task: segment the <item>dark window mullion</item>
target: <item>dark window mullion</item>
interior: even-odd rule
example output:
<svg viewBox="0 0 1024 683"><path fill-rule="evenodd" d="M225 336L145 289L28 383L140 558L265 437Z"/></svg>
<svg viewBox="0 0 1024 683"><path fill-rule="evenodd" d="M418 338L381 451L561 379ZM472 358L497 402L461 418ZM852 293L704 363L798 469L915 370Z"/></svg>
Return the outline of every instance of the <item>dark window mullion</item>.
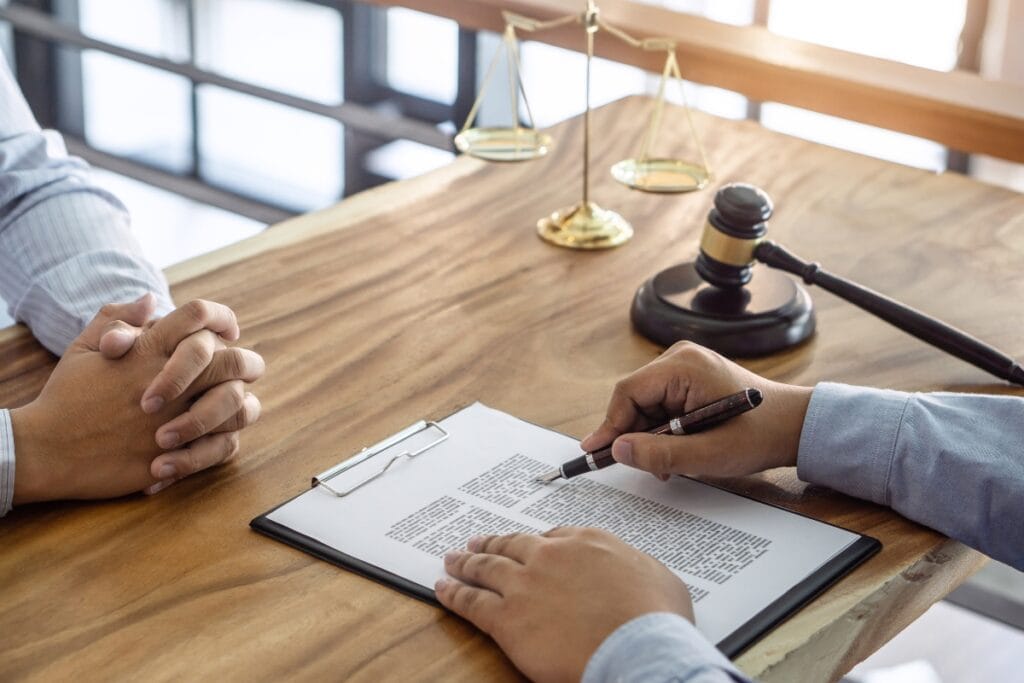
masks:
<svg viewBox="0 0 1024 683"><path fill-rule="evenodd" d="M55 61L52 89L55 105L55 127L64 133L83 139L85 138L85 124L82 52L78 50L64 49L55 45L53 51ZM80 26L79 0L52 0L52 12L56 19L76 26Z"/></svg>
<svg viewBox="0 0 1024 683"><path fill-rule="evenodd" d="M190 113L191 135L191 161L188 175L202 181L202 162L200 149L201 133L199 118L199 86L195 81L190 79ZM186 28L188 59L191 66L197 67L197 41L196 36L197 30L196 21L195 0L184 0L186 15Z"/></svg>
<svg viewBox="0 0 1024 683"><path fill-rule="evenodd" d="M477 82L478 36L477 32L460 28L458 35L458 60L457 93L455 101L451 108L451 119L457 128L461 127L463 123L468 116L477 95Z"/></svg>
<svg viewBox="0 0 1024 683"><path fill-rule="evenodd" d="M40 125L46 128L55 128L58 124L58 112L56 86L56 55L57 47L44 40L37 38L15 29L13 33L15 65L13 65L16 78L21 86L21 90ZM51 14L53 10L51 0L12 0L11 4Z"/></svg>
<svg viewBox="0 0 1024 683"><path fill-rule="evenodd" d="M380 100L386 101L389 105L396 106L401 116L412 118L434 124L452 120L454 106L387 87L382 87Z"/></svg>
<svg viewBox="0 0 1024 683"><path fill-rule="evenodd" d="M342 4L343 28L343 53L344 101L368 105L378 102L384 94L379 84L379 75L387 72L387 45L386 10L354 2L346 2ZM345 195L350 195L378 184L381 179L366 170L366 155L389 141L346 126L344 134L345 145L343 166Z"/></svg>

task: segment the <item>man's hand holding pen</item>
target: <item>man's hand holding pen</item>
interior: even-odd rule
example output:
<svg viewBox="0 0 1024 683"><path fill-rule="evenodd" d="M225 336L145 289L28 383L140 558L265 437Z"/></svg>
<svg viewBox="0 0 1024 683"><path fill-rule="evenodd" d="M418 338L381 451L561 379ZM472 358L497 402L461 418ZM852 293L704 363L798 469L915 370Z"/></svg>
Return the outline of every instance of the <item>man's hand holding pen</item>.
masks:
<svg viewBox="0 0 1024 683"><path fill-rule="evenodd" d="M699 433L724 423L760 405L763 399L760 389L747 388L741 391L672 418L666 423L647 430L647 434L681 436ZM547 483L559 478L568 479L585 473L602 469L616 463L612 454L613 446L608 445L598 450L586 452L584 455L564 463L556 470L537 478L541 482Z"/></svg>
<svg viewBox="0 0 1024 683"><path fill-rule="evenodd" d="M559 528L540 536L520 534L472 539L466 548L446 555L445 567L452 578L437 583L436 594L442 604L491 635L521 671L536 681L578 681L590 657L606 638L631 619L655 612L678 614L694 620L687 587L665 566L606 532L593 529ZM707 349L681 342L616 385L603 423L580 443L589 454L610 444L614 461L651 472L664 480L671 474L737 476L796 463L801 431L812 389L767 381ZM756 410L745 409L705 430L679 436L668 430L656 435L644 431L748 389L762 396L764 405Z"/></svg>
<svg viewBox="0 0 1024 683"><path fill-rule="evenodd" d="M802 426L813 389L782 384L765 379L700 346L683 342L673 346L658 358L618 383L613 392L602 425L581 441L581 448L590 451L612 443L612 455L617 462L648 471L663 479L672 474L722 476L740 476L778 467L795 465ZM643 433L650 427L739 391L747 387L757 389L762 394L765 406L704 432L681 437Z"/></svg>

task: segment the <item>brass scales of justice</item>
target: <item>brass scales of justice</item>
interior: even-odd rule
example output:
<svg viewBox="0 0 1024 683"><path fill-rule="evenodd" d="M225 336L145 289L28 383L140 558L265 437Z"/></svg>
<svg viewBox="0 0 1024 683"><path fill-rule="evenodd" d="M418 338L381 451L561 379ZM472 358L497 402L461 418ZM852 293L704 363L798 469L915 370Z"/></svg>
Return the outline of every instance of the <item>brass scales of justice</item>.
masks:
<svg viewBox="0 0 1024 683"><path fill-rule="evenodd" d="M584 12L546 21L542 21L504 11L505 28L503 38L486 72L478 95L462 128L453 141L459 151L487 161L516 162L537 159L548 153L552 143L551 136L537 130L522 81L517 31L532 32L548 30L575 23L583 27L586 40L586 103L583 132L582 200L537 221L537 229L541 238L556 245L577 249L602 249L621 245L633 236L633 227L619 213L601 207L590 199L589 182L591 99L591 74L596 34L603 31L635 48L652 52L663 51L666 56L656 99L636 157L618 162L610 169L614 178L630 188L653 193L678 193L699 190L710 181L710 170L687 104L676 53L676 42L666 38L637 39L602 19L595 0L587 0ZM678 81L689 132L695 142L700 159L699 164L679 159L649 156L662 126L667 85L670 79ZM512 123L509 127L473 127L503 51L506 56ZM526 126L521 124L519 116L519 96L521 92L526 116Z"/></svg>
<svg viewBox="0 0 1024 683"><path fill-rule="evenodd" d="M938 348L1007 381L1024 386L1024 363L937 319L806 262L770 240L763 239L773 210L771 201L762 190L738 182L719 189L705 227L697 260L666 269L642 285L634 298L630 316L638 331L663 346L687 338L729 356L753 357L769 354L806 341L816 328L811 298L799 284L774 270L762 270L753 278L755 262L797 275ZM506 162L525 161L545 156L551 145L551 136L536 130L523 86L516 31L535 32L578 23L584 28L586 40L586 107L584 117L582 201L537 221L538 234L552 244L577 249L601 249L621 245L632 237L633 229L622 216L589 200L590 87L595 35L602 30L637 49L665 52L666 58L655 103L637 156L614 164L612 177L631 188L653 193L678 193L702 189L710 180L709 166L687 104L674 41L666 38L637 39L601 19L595 0L586 0L586 11L544 22L504 11L504 38L489 66L474 104L454 142L460 151L485 160ZM689 131L700 155L701 164L649 155L662 123L668 79L679 81ZM507 55L513 125L503 128L473 126L503 49ZM522 92L528 126L519 124L518 93Z"/></svg>

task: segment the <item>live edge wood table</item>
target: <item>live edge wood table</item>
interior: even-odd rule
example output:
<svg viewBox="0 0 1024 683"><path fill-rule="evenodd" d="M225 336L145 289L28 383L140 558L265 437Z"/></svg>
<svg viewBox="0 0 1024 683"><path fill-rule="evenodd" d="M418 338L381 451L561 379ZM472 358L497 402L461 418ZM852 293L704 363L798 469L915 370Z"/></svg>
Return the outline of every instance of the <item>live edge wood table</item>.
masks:
<svg viewBox="0 0 1024 683"><path fill-rule="evenodd" d="M557 126L553 154L525 165L489 165L467 157L417 179L384 186L279 225L245 242L170 269L175 299L208 298L232 306L241 320L244 342L267 358L267 376L256 386L266 412L245 434L238 462L188 479L153 497L27 506L0 520L0 679L513 681L519 675L488 638L447 613L249 531L248 520L309 486L310 476L421 417L439 417L475 400L579 437L597 425L614 382L662 351L630 329L628 310L634 291L650 274L693 256L714 189L683 196L653 196L629 191L612 181L605 169L629 155L650 100L633 97L595 112L593 198L632 220L637 235L621 249L584 254L547 245L534 235L538 216L578 200L580 120ZM1024 357L1021 306L1024 290L1024 196L952 175L929 174L774 134L752 123L698 116L718 183L743 180L761 186L777 200L770 234L796 252L957 325L1018 357ZM729 482L734 490L879 538L884 550L737 658L742 670L768 681L834 681L958 585L985 561L981 555L884 509L802 483L787 469ZM743 364L772 379L811 385L823 379L911 390L1016 391L812 287L820 322L816 336L798 349ZM0 332L0 405L15 407L34 398L56 362L21 327Z"/></svg>

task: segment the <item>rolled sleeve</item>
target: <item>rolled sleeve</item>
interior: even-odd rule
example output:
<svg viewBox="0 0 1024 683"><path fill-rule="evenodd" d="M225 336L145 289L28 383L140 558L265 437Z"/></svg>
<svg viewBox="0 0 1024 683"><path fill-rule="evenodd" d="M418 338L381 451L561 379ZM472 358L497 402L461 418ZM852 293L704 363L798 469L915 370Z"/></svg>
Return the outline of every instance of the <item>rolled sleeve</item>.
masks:
<svg viewBox="0 0 1024 683"><path fill-rule="evenodd" d="M582 678L582 683L733 683L749 681L686 619L674 613L652 613L634 619L621 626L603 641L589 661Z"/></svg>
<svg viewBox="0 0 1024 683"><path fill-rule="evenodd" d="M0 56L0 297L8 302L12 317L27 324L42 344L59 356L105 303L127 303L150 291L156 295L160 315L174 308L163 273L146 260L132 232L126 209L116 198L92 182L87 164L77 158L69 157L58 134L40 131L5 64Z"/></svg>
<svg viewBox="0 0 1024 683"><path fill-rule="evenodd" d="M174 309L164 276L144 258L129 229L127 216L98 195L73 193L48 199L10 225L0 239L6 253L0 259L10 262L11 268L0 277L0 291L9 298L12 316L27 324L43 345L59 356L105 304L129 302L148 292L156 294L158 314L163 315Z"/></svg>

